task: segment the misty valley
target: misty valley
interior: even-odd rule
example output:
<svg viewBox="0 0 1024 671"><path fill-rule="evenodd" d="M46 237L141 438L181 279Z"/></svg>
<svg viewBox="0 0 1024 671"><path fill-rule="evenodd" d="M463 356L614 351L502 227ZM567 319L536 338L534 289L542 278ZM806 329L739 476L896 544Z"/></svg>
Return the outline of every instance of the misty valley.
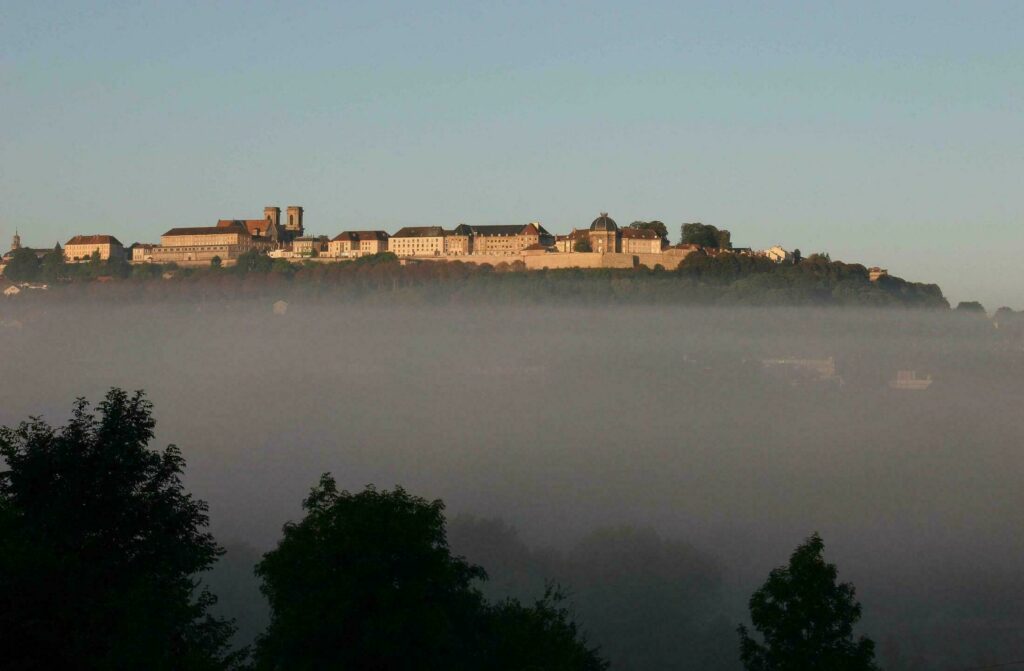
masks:
<svg viewBox="0 0 1024 671"><path fill-rule="evenodd" d="M212 612L236 621L235 645L250 645L268 625L270 610L252 568L282 539L282 525L303 517L302 502L326 472L341 491L360 493L368 485L444 502L450 551L485 569L489 579L476 583L488 599L534 603L554 583L585 639L616 669L741 669L736 628L749 623L748 598L815 531L864 610L855 632L873 638L880 668L955 670L1015 659L1020 653L1024 502L1020 476L1024 462L1024 330L1019 322L945 310L595 305L385 305L294 294L275 305L275 300L54 300L0 305L0 370L5 390L0 425L14 426L33 415L61 426L77 396L98 403L111 387L144 391L153 405L156 450L175 443L185 460L184 487L209 505L210 532L228 551L201 579L218 600Z"/></svg>

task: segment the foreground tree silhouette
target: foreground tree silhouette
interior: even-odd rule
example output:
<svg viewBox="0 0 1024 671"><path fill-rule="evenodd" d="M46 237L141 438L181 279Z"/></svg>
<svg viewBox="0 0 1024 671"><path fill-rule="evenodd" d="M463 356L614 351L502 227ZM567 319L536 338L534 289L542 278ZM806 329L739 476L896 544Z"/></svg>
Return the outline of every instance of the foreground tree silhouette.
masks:
<svg viewBox="0 0 1024 671"><path fill-rule="evenodd" d="M152 407L140 391L130 398L124 391L113 388L99 405L99 418L90 413L85 399L77 400L69 424L56 430L36 417L13 428L0 428L0 454L9 469L0 473L0 626L4 639L4 669L215 669L232 667L236 660L225 652L232 626L206 614L214 598L204 591L196 595L192 576L212 566L221 550L206 531L206 505L185 492L180 481L185 463L176 446L157 452L146 447L153 436Z"/></svg>
<svg viewBox="0 0 1024 671"><path fill-rule="evenodd" d="M874 661L874 642L864 637L854 640L852 629L861 616L861 607L855 598L855 589L851 583L836 583L837 566L825 562L823 557L824 543L816 532L794 551L787 566L774 569L766 582L751 598L749 604L752 622L763 638L763 644L750 637L746 627L739 626L741 660L748 671L877 671Z"/></svg>
<svg viewBox="0 0 1024 671"><path fill-rule="evenodd" d="M530 669L601 670L606 665L583 643L552 592L531 608L510 600L491 607L472 584L487 577L483 569L451 555L446 537L443 503L415 497L398 488L389 492L369 487L358 495L338 490L334 480L325 474L303 504L307 516L300 522L287 524L277 548L267 554L256 568L272 610L271 624L256 646L256 668L301 670L326 668L395 671L419 669Z"/></svg>

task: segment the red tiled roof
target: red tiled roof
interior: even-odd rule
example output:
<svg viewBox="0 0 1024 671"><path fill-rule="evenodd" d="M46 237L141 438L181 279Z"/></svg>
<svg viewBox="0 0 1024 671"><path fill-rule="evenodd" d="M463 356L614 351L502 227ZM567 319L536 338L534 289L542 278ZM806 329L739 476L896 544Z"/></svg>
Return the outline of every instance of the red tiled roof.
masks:
<svg viewBox="0 0 1024 671"><path fill-rule="evenodd" d="M222 220L217 221L217 228L226 228L237 224L242 226L248 231L250 235L257 236L265 236L272 222L265 219L239 220Z"/></svg>
<svg viewBox="0 0 1024 671"><path fill-rule="evenodd" d="M67 242L66 245L81 245L104 244L115 244L119 246L123 246L115 237L108 235L76 235Z"/></svg>

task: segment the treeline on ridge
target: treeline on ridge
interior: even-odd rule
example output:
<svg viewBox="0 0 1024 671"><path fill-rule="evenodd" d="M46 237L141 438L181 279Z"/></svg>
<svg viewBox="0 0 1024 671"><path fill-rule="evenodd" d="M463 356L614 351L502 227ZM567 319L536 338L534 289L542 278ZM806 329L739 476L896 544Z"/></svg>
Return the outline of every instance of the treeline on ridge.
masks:
<svg viewBox="0 0 1024 671"><path fill-rule="evenodd" d="M458 262L416 261L402 264L391 252L332 264L310 261L295 263L252 252L241 255L236 266L186 267L152 264L133 265L120 261L65 264L54 254L32 267L33 260L7 269L7 278L18 281L46 281L81 293L147 299L261 297L287 298L290 294L319 295L327 298L379 300L383 302L458 302L478 300L501 303L579 302L588 303L622 302L668 304L895 306L948 309L949 305L937 284L912 283L888 274L871 281L867 267L831 260L827 255L813 254L795 263L775 263L767 258L723 252L713 255L692 253L673 271L662 268L526 270L522 261L493 265Z"/></svg>

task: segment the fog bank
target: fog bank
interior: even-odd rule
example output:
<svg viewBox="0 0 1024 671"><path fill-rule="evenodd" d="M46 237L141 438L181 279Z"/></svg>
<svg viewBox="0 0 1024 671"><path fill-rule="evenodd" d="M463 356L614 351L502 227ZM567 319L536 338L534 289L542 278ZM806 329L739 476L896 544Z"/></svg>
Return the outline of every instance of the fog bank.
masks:
<svg viewBox="0 0 1024 671"><path fill-rule="evenodd" d="M686 309L639 307L376 307L293 300L281 316L267 303L0 305L4 425L38 414L57 425L65 420L76 395L96 400L111 386L146 390L156 409L158 444L177 443L187 458L189 489L209 502L213 530L222 543L268 549L322 471L329 471L348 489L396 485L448 504L453 546L491 570L493 594L530 592L550 576L574 590L580 617L622 668L653 668L687 653L672 644L674 631L701 648L699 668L737 668L733 627L746 617L744 600L805 536L819 530L842 579L855 582L866 615L860 630L876 639L886 668L946 669L1023 657L1024 493L1019 483L1024 462L1024 339L981 318L934 312L788 309ZM932 381L926 389L892 388L901 370ZM678 586L674 599L658 600L668 583ZM246 597L222 595L224 608Z"/></svg>

